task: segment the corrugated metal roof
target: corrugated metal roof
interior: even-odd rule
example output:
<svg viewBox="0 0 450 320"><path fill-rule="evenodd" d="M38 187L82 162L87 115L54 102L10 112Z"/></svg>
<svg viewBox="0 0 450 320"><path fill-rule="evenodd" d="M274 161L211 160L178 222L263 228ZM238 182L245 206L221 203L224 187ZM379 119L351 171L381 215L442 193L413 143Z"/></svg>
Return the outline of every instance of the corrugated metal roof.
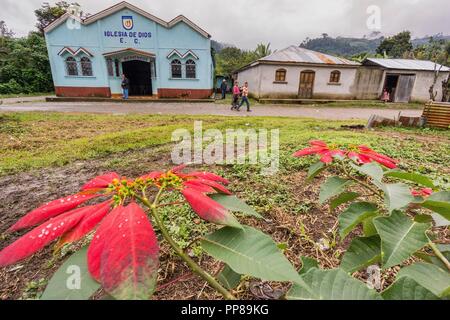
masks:
<svg viewBox="0 0 450 320"><path fill-rule="evenodd" d="M316 64L339 65L354 65L356 66L360 64L346 59L333 56L314 51L299 47L293 45L281 50L277 51L270 55L260 59L259 61L272 61L276 62L297 63L311 63Z"/></svg>
<svg viewBox="0 0 450 320"><path fill-rule="evenodd" d="M409 70L434 71L436 66L434 62L430 61L423 60L403 59L387 59L371 58L366 59L366 60L386 68L390 69ZM443 66L440 70L445 72L450 70L447 66ZM437 64L438 71L441 65L439 64Z"/></svg>

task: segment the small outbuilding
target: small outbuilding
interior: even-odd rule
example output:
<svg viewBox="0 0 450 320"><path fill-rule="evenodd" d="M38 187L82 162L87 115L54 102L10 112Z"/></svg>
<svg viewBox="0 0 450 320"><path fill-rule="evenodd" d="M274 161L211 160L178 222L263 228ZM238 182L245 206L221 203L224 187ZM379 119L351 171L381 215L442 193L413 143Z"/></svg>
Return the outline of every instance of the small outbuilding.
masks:
<svg viewBox="0 0 450 320"><path fill-rule="evenodd" d="M366 81L372 81L379 86L374 85L370 87L365 87L365 94L376 98L380 97L385 90L390 93L390 102L412 102L410 101L425 102L431 99L429 90L435 81L435 85L433 91L436 96L435 101L441 101L442 97L442 82L449 78L450 68L435 63L431 61L407 59L387 59L369 58L364 61L360 71L360 78L357 78L357 82ZM360 91L363 90L364 85L360 84Z"/></svg>

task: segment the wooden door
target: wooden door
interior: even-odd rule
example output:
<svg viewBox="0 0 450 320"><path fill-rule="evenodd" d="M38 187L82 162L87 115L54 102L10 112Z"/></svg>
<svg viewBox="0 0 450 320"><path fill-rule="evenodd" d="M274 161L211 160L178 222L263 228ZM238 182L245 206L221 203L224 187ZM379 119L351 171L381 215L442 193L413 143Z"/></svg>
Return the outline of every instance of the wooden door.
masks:
<svg viewBox="0 0 450 320"><path fill-rule="evenodd" d="M410 100L415 81L416 76L414 75L400 75L398 82L397 89L396 87L394 102L401 102L408 103Z"/></svg>
<svg viewBox="0 0 450 320"><path fill-rule="evenodd" d="M300 99L312 99L313 97L313 93L315 77L315 72L310 70L306 71L302 71L300 75L299 91L298 95Z"/></svg>

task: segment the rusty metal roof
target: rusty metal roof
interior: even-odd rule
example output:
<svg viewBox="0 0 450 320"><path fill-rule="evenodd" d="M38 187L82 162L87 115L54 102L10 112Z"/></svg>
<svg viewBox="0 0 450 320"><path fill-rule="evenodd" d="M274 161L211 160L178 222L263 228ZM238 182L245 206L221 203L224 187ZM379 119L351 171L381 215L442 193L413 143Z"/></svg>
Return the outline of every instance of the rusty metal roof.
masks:
<svg viewBox="0 0 450 320"><path fill-rule="evenodd" d="M284 62L282 63L308 63L315 64L338 65L352 65L357 66L361 64L346 59L333 56L310 50L292 45L284 49L275 52L270 55L260 59L259 61Z"/></svg>
<svg viewBox="0 0 450 320"><path fill-rule="evenodd" d="M368 64L372 63L388 69L408 70L429 71L439 70L443 72L449 72L450 68L433 63L435 62L424 60L402 59L389 59L371 58L367 58L363 64Z"/></svg>

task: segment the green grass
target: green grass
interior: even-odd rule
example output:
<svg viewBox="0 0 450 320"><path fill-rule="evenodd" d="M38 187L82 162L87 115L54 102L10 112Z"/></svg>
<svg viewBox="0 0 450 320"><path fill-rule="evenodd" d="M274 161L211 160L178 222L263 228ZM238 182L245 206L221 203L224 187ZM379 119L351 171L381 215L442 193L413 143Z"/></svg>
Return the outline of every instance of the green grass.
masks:
<svg viewBox="0 0 450 320"><path fill-rule="evenodd" d="M23 94L25 93L17 94L0 94L0 99L13 98L30 97L49 96L54 95L54 92L50 92L46 93L35 93Z"/></svg>
<svg viewBox="0 0 450 320"><path fill-rule="evenodd" d="M271 117L253 117L249 118L235 117L203 116L135 115L108 115L29 112L25 113L0 113L0 175L4 175L28 170L69 164L75 161L108 157L115 159L114 155L131 150L137 150L164 145L170 143L173 130L181 128L192 130L194 121L202 120L204 129L215 128L225 132L226 128L280 129L281 157L281 170L306 165L308 159L299 161L290 156L292 152L306 146L310 139L320 139L331 142L365 144L401 160L404 167L418 167L423 173L447 170L450 162L450 131L419 129L379 129L375 131L351 131L342 129L340 125L363 123L362 121L327 121L310 119Z"/></svg>

